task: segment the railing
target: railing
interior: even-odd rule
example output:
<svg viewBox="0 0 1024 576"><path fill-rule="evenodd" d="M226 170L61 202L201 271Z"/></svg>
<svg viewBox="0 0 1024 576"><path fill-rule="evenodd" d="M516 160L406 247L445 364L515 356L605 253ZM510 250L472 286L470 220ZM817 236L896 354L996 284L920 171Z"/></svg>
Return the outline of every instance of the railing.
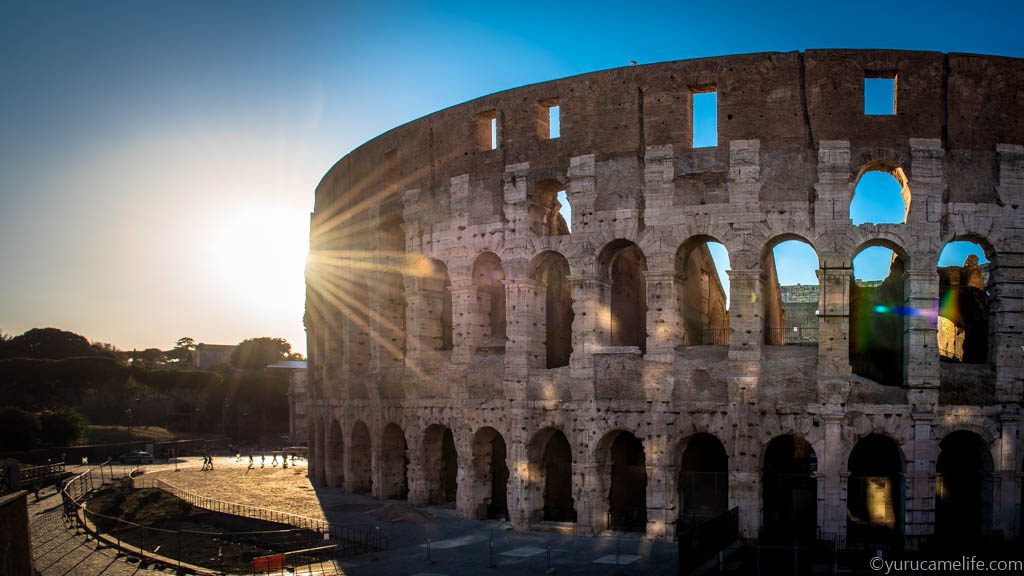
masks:
<svg viewBox="0 0 1024 576"><path fill-rule="evenodd" d="M699 524L685 529L677 534L678 551L680 574L687 574L706 560L738 539L738 507L733 508Z"/></svg>
<svg viewBox="0 0 1024 576"><path fill-rule="evenodd" d="M607 525L610 530L617 530L633 532L644 532L646 529L647 515L647 511L646 507L625 507L608 511Z"/></svg>
<svg viewBox="0 0 1024 576"><path fill-rule="evenodd" d="M20 479L23 484L32 484L41 483L45 481L52 481L61 475L65 473L65 463L62 462L48 464L35 466L25 466L21 468Z"/></svg>
<svg viewBox="0 0 1024 576"><path fill-rule="evenodd" d="M730 328L702 328L700 335L700 341L693 344L698 345L704 345L727 346L729 345L731 330Z"/></svg>
<svg viewBox="0 0 1024 576"><path fill-rule="evenodd" d="M812 327L793 326L789 327L764 328L764 343L767 345L813 345L818 343L818 339L819 331L817 327Z"/></svg>

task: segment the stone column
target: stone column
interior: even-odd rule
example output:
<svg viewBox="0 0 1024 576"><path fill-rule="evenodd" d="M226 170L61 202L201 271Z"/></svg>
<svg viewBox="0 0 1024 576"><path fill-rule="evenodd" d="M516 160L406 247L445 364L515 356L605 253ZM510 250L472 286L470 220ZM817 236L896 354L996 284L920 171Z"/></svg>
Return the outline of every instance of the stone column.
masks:
<svg viewBox="0 0 1024 576"><path fill-rule="evenodd" d="M572 291L574 318L572 340L573 351L570 361L571 373L575 381L587 382L587 390L573 390L573 399L588 400L593 398L592 380L594 363L593 356L596 349L607 344L610 340L610 309L609 304L610 286L608 282L592 276L570 276Z"/></svg>
<svg viewBox="0 0 1024 576"><path fill-rule="evenodd" d="M939 359L937 340L936 318L933 313L937 310L938 288L938 276L933 268L929 270L915 270L907 271L904 276L904 336L903 340L906 384L909 389L908 397L914 410L930 412L938 400L939 376Z"/></svg>
<svg viewBox="0 0 1024 576"><path fill-rule="evenodd" d="M453 364L461 366L468 366L474 349L485 339L481 333L481 324L478 317L480 306L478 302L477 288L469 278L453 279L452 284L453 350L451 358Z"/></svg>
<svg viewBox="0 0 1024 576"><path fill-rule="evenodd" d="M835 412L822 414L824 429L824 450L818 456L818 491L820 504L818 522L823 532L839 534L845 532L846 510L835 504L841 501L842 487L841 476L846 470L845 464L839 457L842 452L842 438L843 416L836 405Z"/></svg>
<svg viewBox="0 0 1024 576"><path fill-rule="evenodd" d="M909 537L919 537L933 534L935 518L935 467L937 455L935 451L937 447L932 436L932 426L936 415L928 412L911 413L914 426L914 433L912 453L908 455L909 459L906 476L907 488L905 522L905 534Z"/></svg>
<svg viewBox="0 0 1024 576"><path fill-rule="evenodd" d="M530 477L531 468L528 462L527 444L523 439L514 435L511 442L507 443L507 463L509 471L508 494L508 506L510 518L514 529L519 530L527 530L535 520L532 516L532 512L535 506L533 481Z"/></svg>
<svg viewBox="0 0 1024 576"><path fill-rule="evenodd" d="M410 446L408 452L409 460L407 469L409 490L408 495L408 501L411 506L424 506L428 504L429 500L429 489L425 474L423 463L423 455L421 449L414 449ZM421 437L416 439L421 442Z"/></svg>
<svg viewBox="0 0 1024 576"><path fill-rule="evenodd" d="M671 214L671 209L674 202L674 175L675 171L673 147L669 145L648 146L645 151L644 164L644 182L643 186L644 202L644 223L649 226L656 226L670 223L665 219Z"/></svg>
<svg viewBox="0 0 1024 576"><path fill-rule="evenodd" d="M506 281L506 299L507 337L505 359L505 374L506 388L512 400L526 401L526 389L530 369L544 369L546 354L544 339L545 319L545 286L530 278L518 278Z"/></svg>
<svg viewBox="0 0 1024 576"><path fill-rule="evenodd" d="M568 199L572 207L572 221L571 229L576 233L588 233L595 210L596 193L595 184L595 154L571 157L568 173L569 185L566 191Z"/></svg>
<svg viewBox="0 0 1024 576"><path fill-rule="evenodd" d="M734 261L734 268L728 271L730 282L730 302L729 319L731 331L729 354L729 402L756 401L758 382L760 372L763 335L763 308L761 284L761 270L751 267L742 267L742 260L736 255Z"/></svg>
<svg viewBox="0 0 1024 576"><path fill-rule="evenodd" d="M1003 403L1014 403L1019 401L1024 391L1024 380L1020 377L1024 372L1024 330L1024 305L1024 254L1003 252L996 255L993 259L988 286L990 294L989 329L989 362L994 363L996 376L996 401Z"/></svg>
<svg viewBox="0 0 1024 576"><path fill-rule="evenodd" d="M852 370L849 357L849 340L850 322L849 315L850 285L853 269L847 267L835 268L827 267L816 271L819 282L819 333L817 370L819 387L819 401L835 405L845 402ZM840 255L833 256L827 255L822 259L826 262L840 262L844 259Z"/></svg>
<svg viewBox="0 0 1024 576"><path fill-rule="evenodd" d="M671 537L670 532L670 524L675 521L674 510L670 506L668 492L675 490L676 484L666 444L667 440L664 436L644 438L644 448L646 464L647 483L646 494L647 522L644 538L652 540L665 540Z"/></svg>
<svg viewBox="0 0 1024 576"><path fill-rule="evenodd" d="M681 321L677 299L677 275L674 269L674 253L653 253L647 257L648 270L645 274L646 280L647 314L646 323L648 333L645 359L652 362L671 363L675 358L675 348L681 344Z"/></svg>
<svg viewBox="0 0 1024 576"><path fill-rule="evenodd" d="M1017 463L1020 459L1016 443L1020 427L1020 418L1019 409L1016 405L1003 408L1008 411L1000 415L1001 433L999 440L999 459L996 469L996 477L998 498L993 501L993 529L997 531L1001 530L1007 539L1013 539L1020 535L1021 529L1020 525L1021 493L1017 478Z"/></svg>

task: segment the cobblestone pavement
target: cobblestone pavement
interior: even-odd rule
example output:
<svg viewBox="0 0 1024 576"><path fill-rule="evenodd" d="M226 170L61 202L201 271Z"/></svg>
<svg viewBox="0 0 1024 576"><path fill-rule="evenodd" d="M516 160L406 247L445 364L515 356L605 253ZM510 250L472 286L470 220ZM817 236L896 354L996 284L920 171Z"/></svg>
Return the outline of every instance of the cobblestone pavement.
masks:
<svg viewBox="0 0 1024 576"><path fill-rule="evenodd" d="M29 495L29 509L34 567L43 576L67 576L90 575L117 576L171 574L166 572L139 567L137 563L116 555L115 551L107 548L98 549L95 541L76 534L65 525L62 516L61 499L52 487L40 492L40 500L36 503L34 496Z"/></svg>

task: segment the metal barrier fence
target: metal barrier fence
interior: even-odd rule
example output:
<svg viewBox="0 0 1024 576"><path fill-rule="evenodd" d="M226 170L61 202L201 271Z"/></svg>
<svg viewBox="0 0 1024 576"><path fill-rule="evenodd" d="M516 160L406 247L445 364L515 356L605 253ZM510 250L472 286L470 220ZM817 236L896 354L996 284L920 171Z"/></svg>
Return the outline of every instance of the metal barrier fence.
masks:
<svg viewBox="0 0 1024 576"><path fill-rule="evenodd" d="M291 571L310 575L333 576L341 573L334 560L336 556L386 548L386 538L372 532L330 526L326 521L205 498L177 489L176 497L192 506L214 512L278 523L303 520L307 526L293 528L250 531L221 531L160 528L98 513L88 509L87 499L102 488L111 486L115 480L132 479L138 467L115 465L108 461L68 480L61 489L64 508L64 520L67 527L95 540L98 548L106 546L138 559L140 563L177 569L179 574L261 573ZM339 537L337 542L324 541L327 533ZM185 555L200 565L184 561ZM234 514L232 510L251 514Z"/></svg>
<svg viewBox="0 0 1024 576"><path fill-rule="evenodd" d="M737 540L739 535L738 528L739 508L735 507L717 516L697 525L683 529L678 535L679 574L688 574L700 564Z"/></svg>
<svg viewBox="0 0 1024 576"><path fill-rule="evenodd" d="M705 328L701 330L700 337L700 341L693 344L697 345L717 345L728 346L731 334L731 328Z"/></svg>

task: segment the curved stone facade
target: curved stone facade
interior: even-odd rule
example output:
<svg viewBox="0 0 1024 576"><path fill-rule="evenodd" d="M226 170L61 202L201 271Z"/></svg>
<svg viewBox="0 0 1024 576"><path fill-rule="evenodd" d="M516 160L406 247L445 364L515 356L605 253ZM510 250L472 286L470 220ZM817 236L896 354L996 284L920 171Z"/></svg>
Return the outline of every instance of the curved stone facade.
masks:
<svg viewBox="0 0 1024 576"><path fill-rule="evenodd" d="M575 522L579 530L633 529L653 538L673 538L677 526L738 507L741 531L746 537L792 525L792 537L834 534L867 539L896 534L925 539L958 524L981 535L1019 535L1023 446L1019 423L1024 376L1024 60L926 52L811 50L805 52L752 54L620 68L513 89L454 106L391 130L354 150L330 169L316 190L307 278L311 473L318 482L419 504L453 502L468 518L506 514L518 529L544 522ZM936 314L940 294L939 253L947 242L962 239L977 241L987 252L987 357L977 364L940 363ZM905 313L886 336L900 350L870 378L851 367L851 309L853 256L875 244L892 248L901 262L887 281ZM810 243L820 259L816 345L785 345L772 334L782 325L770 248L793 237ZM858 178L867 170L886 170L899 179L910 204L903 224L851 224L850 205ZM692 147L692 96L717 92L717 147ZM895 115L864 115L864 78L896 78ZM724 302L703 240L724 243L731 263L729 307ZM571 222L559 222L559 190L571 205ZM560 111L560 134L550 138L550 107Z"/></svg>

